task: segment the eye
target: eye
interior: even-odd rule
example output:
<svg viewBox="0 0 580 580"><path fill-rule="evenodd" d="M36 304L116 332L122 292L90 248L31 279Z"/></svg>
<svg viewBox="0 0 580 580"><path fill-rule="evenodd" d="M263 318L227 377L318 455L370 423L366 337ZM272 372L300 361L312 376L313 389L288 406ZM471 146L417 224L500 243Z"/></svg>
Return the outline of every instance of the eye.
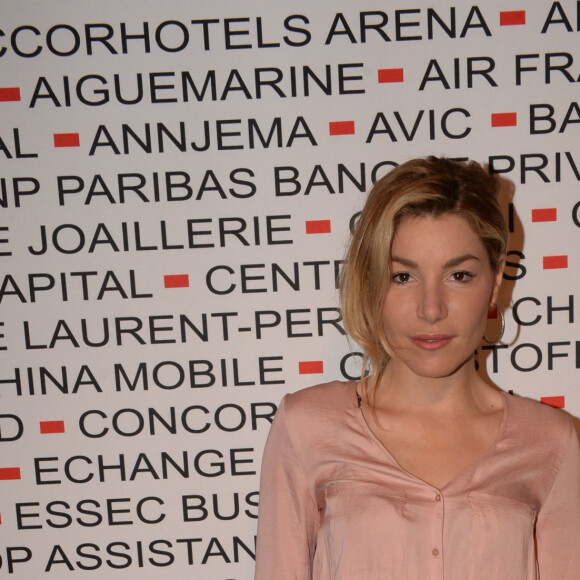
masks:
<svg viewBox="0 0 580 580"><path fill-rule="evenodd" d="M411 279L412 279L410 274L406 272L400 272L393 274L393 275L391 279L394 284L403 285L411 281Z"/></svg>
<svg viewBox="0 0 580 580"><path fill-rule="evenodd" d="M453 281L461 283L466 283L470 281L474 276L473 274L467 271L456 271L451 274L451 277Z"/></svg>

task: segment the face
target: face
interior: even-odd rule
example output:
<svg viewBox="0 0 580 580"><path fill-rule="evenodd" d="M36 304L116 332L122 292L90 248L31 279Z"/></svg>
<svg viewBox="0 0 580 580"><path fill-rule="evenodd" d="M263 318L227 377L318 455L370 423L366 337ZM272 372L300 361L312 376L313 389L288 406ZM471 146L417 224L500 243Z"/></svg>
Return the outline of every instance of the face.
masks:
<svg viewBox="0 0 580 580"><path fill-rule="evenodd" d="M383 304L382 321L387 340L395 355L389 364L403 371L420 377L431 378L448 377L460 372L474 372L473 353L483 334L490 305L495 302L502 276L503 262L497 272L492 272L486 248L464 218L452 214L435 218L407 218L399 225L392 244L392 278Z"/></svg>

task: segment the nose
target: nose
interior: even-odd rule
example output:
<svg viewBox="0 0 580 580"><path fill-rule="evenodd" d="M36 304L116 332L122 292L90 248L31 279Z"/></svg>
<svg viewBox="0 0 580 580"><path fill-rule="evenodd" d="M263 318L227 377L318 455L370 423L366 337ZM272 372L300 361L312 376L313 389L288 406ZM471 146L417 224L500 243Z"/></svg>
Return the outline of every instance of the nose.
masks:
<svg viewBox="0 0 580 580"><path fill-rule="evenodd" d="M432 283L422 284L417 307L418 317L431 324L435 323L443 319L447 316L447 301L445 288L439 283Z"/></svg>

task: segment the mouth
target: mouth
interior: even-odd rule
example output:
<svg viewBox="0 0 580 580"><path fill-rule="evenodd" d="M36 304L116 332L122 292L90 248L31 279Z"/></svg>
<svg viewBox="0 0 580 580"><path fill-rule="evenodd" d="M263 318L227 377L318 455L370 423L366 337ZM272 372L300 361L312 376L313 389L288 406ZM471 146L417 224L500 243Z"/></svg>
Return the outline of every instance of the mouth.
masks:
<svg viewBox="0 0 580 580"><path fill-rule="evenodd" d="M436 350L444 347L452 341L454 337L450 335L442 334L419 334L411 337L411 340L415 345L424 350Z"/></svg>

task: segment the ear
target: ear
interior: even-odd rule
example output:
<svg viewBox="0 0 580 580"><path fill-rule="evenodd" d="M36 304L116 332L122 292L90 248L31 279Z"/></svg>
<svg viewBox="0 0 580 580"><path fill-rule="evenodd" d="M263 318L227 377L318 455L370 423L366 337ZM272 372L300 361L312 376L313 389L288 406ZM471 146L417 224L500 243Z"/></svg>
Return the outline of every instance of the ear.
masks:
<svg viewBox="0 0 580 580"><path fill-rule="evenodd" d="M490 299L490 305L497 304L497 300L499 293L500 287L503 279L503 275L506 261L506 256L502 255L499 260L497 269L494 277L492 291Z"/></svg>

